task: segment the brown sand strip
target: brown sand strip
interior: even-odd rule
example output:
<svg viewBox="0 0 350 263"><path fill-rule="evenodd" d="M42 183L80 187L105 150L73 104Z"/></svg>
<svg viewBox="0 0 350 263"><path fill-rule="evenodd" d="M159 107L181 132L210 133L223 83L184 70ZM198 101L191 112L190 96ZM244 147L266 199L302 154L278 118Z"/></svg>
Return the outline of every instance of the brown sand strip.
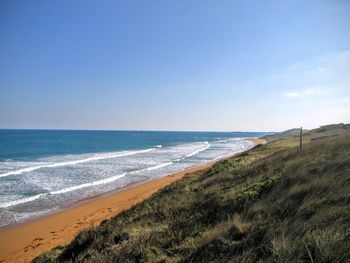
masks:
<svg viewBox="0 0 350 263"><path fill-rule="evenodd" d="M29 262L38 255L59 245L64 245L73 239L82 230L98 225L102 220L110 218L144 200L148 198L160 189L180 179L186 174L196 172L211 167L215 162L198 166L158 179L116 193L108 196L104 196L76 206L64 211L51 215L23 224L0 231L0 262ZM264 143L264 140L254 139L249 139L256 144Z"/></svg>

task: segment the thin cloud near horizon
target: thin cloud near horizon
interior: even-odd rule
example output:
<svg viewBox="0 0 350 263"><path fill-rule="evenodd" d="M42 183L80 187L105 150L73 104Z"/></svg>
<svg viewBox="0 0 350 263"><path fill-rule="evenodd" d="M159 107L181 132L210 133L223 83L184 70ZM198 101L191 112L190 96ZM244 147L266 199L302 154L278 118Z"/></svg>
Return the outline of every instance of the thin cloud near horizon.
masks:
<svg viewBox="0 0 350 263"><path fill-rule="evenodd" d="M283 97L294 98L303 96L308 95L312 95L320 92L321 88L317 87L315 88L307 88L297 91L289 91L282 94Z"/></svg>

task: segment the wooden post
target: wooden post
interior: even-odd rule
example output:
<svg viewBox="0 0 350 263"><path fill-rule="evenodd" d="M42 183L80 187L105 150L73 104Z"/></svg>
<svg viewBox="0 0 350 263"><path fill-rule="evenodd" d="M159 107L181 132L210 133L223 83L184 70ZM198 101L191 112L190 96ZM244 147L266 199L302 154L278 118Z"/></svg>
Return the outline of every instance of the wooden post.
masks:
<svg viewBox="0 0 350 263"><path fill-rule="evenodd" d="M302 126L300 129L300 153L302 151L303 143L303 142L302 139L303 141L302 136L303 136L302 131Z"/></svg>

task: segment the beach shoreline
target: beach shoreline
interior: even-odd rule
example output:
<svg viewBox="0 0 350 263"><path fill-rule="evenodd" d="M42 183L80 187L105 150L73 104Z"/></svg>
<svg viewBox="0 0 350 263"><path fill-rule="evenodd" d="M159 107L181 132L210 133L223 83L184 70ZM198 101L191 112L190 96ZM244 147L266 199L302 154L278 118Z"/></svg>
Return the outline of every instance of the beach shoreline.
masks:
<svg viewBox="0 0 350 263"><path fill-rule="evenodd" d="M65 244L73 239L82 230L99 225L104 220L113 217L120 213L145 200L153 194L168 185L180 179L186 175L191 174L208 169L220 160L229 158L237 154L236 153L211 162L195 166L160 178L133 183L121 189L119 189L86 199L80 201L64 210L29 221L23 223L7 226L0 230L0 262L28 262L42 253L51 249L56 246ZM246 138L243 140L248 140L254 143L253 147L259 144L266 144L265 140L257 138Z"/></svg>

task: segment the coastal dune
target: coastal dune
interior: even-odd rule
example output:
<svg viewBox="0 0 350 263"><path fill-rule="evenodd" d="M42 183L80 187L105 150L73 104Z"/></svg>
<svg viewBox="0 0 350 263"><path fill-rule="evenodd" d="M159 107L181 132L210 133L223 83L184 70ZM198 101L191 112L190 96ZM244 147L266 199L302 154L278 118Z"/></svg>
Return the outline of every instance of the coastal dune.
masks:
<svg viewBox="0 0 350 263"><path fill-rule="evenodd" d="M211 162L206 164L193 167L174 174L137 185L133 185L122 191L90 200L86 200L69 209L29 222L2 230L0 233L0 262L29 262L38 255L59 245L64 245L75 237L77 233L85 229L96 226L103 220L110 218L144 200L148 198L160 189L180 179L186 175L210 168L216 162ZM248 139L256 145L266 143L261 139Z"/></svg>

